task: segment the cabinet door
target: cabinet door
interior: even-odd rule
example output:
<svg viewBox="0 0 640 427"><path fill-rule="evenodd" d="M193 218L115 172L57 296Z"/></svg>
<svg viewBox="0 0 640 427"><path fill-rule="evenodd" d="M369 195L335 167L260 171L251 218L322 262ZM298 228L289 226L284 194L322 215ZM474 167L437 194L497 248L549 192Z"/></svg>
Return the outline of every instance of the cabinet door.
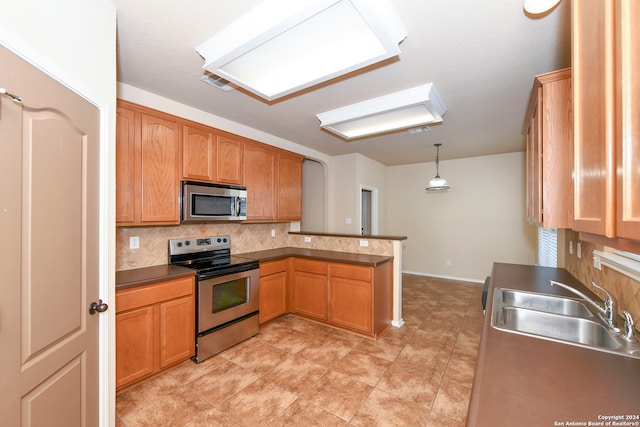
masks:
<svg viewBox="0 0 640 427"><path fill-rule="evenodd" d="M371 333L373 329L372 309L373 305L372 294L372 283L338 277L331 277L329 285L329 321L333 324L349 328L366 333Z"/></svg>
<svg viewBox="0 0 640 427"><path fill-rule="evenodd" d="M301 314L318 319L327 320L327 276L323 275L299 271L294 271L292 303L292 312Z"/></svg>
<svg viewBox="0 0 640 427"><path fill-rule="evenodd" d="M259 316L261 324L286 313L287 311L286 297L287 293L287 272L280 272L262 277L260 277L260 299Z"/></svg>
<svg viewBox="0 0 640 427"><path fill-rule="evenodd" d="M154 314L153 306L148 306L116 314L116 388L154 373L154 350L153 346L154 340Z"/></svg>
<svg viewBox="0 0 640 427"><path fill-rule="evenodd" d="M135 206L136 196L136 179L138 168L136 164L136 140L135 111L118 106L116 114L116 120L117 124L116 131L116 223L130 223L134 222L136 218Z"/></svg>
<svg viewBox="0 0 640 427"><path fill-rule="evenodd" d="M191 295L165 302L159 304L160 351L160 369L180 361L187 359L195 354L195 320L194 297Z"/></svg>
<svg viewBox="0 0 640 427"><path fill-rule="evenodd" d="M617 142L617 163L619 169L617 187L617 197L618 201L617 236L640 241L640 170L638 166L640 162L640 72L640 3L636 0L622 0L618 2L620 9L617 15L622 17L619 30L620 46L620 54L617 64L620 95L618 101L618 109L621 113L619 118L619 134L616 138Z"/></svg>
<svg viewBox="0 0 640 427"><path fill-rule="evenodd" d="M574 183L575 187L574 222L574 230L610 237L614 237L615 201L614 131L615 121L615 59L614 0L605 0L594 2L572 1L572 50L574 113Z"/></svg>
<svg viewBox="0 0 640 427"><path fill-rule="evenodd" d="M275 211L276 207L275 200L275 196L276 190L275 186L276 150L264 145L244 142L244 185L246 186L248 194L247 215L247 220L272 220L276 218Z"/></svg>
<svg viewBox="0 0 640 427"><path fill-rule="evenodd" d="M243 142L223 136L217 135L217 153L216 176L216 181L220 183L242 185L243 173Z"/></svg>
<svg viewBox="0 0 640 427"><path fill-rule="evenodd" d="M542 86L540 90L542 103L540 117L542 123L540 130L542 143L540 152L541 160L540 178L542 185L542 226L552 228L571 228L573 224L573 182L572 178L573 160L573 133L571 69L565 69L539 76Z"/></svg>
<svg viewBox="0 0 640 427"><path fill-rule="evenodd" d="M178 166L179 144L179 129L177 123L159 118L143 113L141 119L141 222L179 223L178 197L179 187Z"/></svg>
<svg viewBox="0 0 640 427"><path fill-rule="evenodd" d="M212 133L200 128L185 125L182 129L182 177L186 179L211 182L215 182L216 146L216 140Z"/></svg>
<svg viewBox="0 0 640 427"><path fill-rule="evenodd" d="M289 220L297 221L301 220L302 210L302 165L303 157L295 154L280 152L278 156L277 205L277 218L280 220Z"/></svg>

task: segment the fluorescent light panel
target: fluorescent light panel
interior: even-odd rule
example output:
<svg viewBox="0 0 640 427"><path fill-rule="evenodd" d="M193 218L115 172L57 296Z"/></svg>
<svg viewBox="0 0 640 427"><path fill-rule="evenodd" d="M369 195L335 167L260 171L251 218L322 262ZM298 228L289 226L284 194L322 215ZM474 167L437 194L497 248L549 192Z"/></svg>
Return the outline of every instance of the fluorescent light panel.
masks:
<svg viewBox="0 0 640 427"><path fill-rule="evenodd" d="M320 126L347 140L377 134L442 122L442 117L447 110L432 82L424 85L325 112L316 115L321 122Z"/></svg>
<svg viewBox="0 0 640 427"><path fill-rule="evenodd" d="M406 31L392 7L386 0L267 0L195 49L206 60L203 68L267 100L273 100L399 54L398 44L406 37Z"/></svg>

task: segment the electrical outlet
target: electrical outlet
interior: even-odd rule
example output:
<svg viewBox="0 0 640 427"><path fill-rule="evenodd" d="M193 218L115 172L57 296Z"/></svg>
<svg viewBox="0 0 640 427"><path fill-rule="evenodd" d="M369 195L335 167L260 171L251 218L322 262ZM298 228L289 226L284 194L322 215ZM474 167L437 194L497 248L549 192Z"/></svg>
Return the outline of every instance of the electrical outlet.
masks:
<svg viewBox="0 0 640 427"><path fill-rule="evenodd" d="M271 229L271 237L275 237L276 235L276 231L275 229Z"/></svg>
<svg viewBox="0 0 640 427"><path fill-rule="evenodd" d="M569 241L569 253L571 256L574 252L574 248L573 241Z"/></svg>
<svg viewBox="0 0 640 427"><path fill-rule="evenodd" d="M346 223L348 225L352 223L352 219L350 218L345 218L345 225Z"/></svg>
<svg viewBox="0 0 640 427"><path fill-rule="evenodd" d="M367 240L360 240L359 244L360 244L361 247L368 247L368 245L369 245Z"/></svg>
<svg viewBox="0 0 640 427"><path fill-rule="evenodd" d="M445 262L445 266L447 267L451 267L452 265L452 260L448 259L446 259Z"/></svg>
<svg viewBox="0 0 640 427"><path fill-rule="evenodd" d="M582 252L581 254L582 250L581 246L582 246L580 242L578 242L576 246L576 254L578 258L581 258Z"/></svg>
<svg viewBox="0 0 640 427"><path fill-rule="evenodd" d="M311 241L311 237L305 236L304 238L304 242L306 243L310 243Z"/></svg>
<svg viewBox="0 0 640 427"><path fill-rule="evenodd" d="M130 249L139 249L139 236L130 236Z"/></svg>

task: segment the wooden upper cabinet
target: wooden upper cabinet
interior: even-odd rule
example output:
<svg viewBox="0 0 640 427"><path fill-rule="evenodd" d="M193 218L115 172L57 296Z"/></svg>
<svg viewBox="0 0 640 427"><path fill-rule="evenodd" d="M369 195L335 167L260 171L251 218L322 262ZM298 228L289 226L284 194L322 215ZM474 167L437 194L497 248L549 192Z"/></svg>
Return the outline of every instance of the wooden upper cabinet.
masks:
<svg viewBox="0 0 640 427"><path fill-rule="evenodd" d="M596 2L585 2L573 0L572 5L572 46L575 141L575 201L574 230L612 238L624 238L640 241L640 172L637 168L640 158L639 150L640 126L640 72L637 67L640 56L639 37L640 7L635 0L604 0Z"/></svg>
<svg viewBox="0 0 640 427"><path fill-rule="evenodd" d="M138 173L138 168L137 161L139 157L136 153L137 146L135 120L136 113L132 110L120 107L118 107L116 114L117 127L116 130L116 223L134 223L136 216L136 177Z"/></svg>
<svg viewBox="0 0 640 427"><path fill-rule="evenodd" d="M303 156L292 153L282 151L278 153L277 198L277 220L298 221L302 219L302 166Z"/></svg>
<svg viewBox="0 0 640 427"><path fill-rule="evenodd" d="M620 45L620 54L617 61L619 97L617 99L617 109L621 112L617 118L616 153L617 165L619 172L617 178L617 236L624 238L640 241L640 166L640 109L640 3L636 0L621 0L619 4L618 15L626 18L620 21L617 31Z"/></svg>
<svg viewBox="0 0 640 427"><path fill-rule="evenodd" d="M175 224L179 223L178 199L179 195L179 140L180 131L178 123L141 107L129 108L128 104L118 105L116 147L116 208L118 225L146 225Z"/></svg>
<svg viewBox="0 0 640 427"><path fill-rule="evenodd" d="M207 128L190 125L184 125L182 128L182 178L188 180L193 180L210 182L214 182L216 178L215 168L216 164L216 136Z"/></svg>
<svg viewBox="0 0 640 427"><path fill-rule="evenodd" d="M572 178L573 156L573 129L571 83L571 68L564 69L536 76L529 104L529 127L527 135L527 149L528 169L527 174L528 218L532 221L549 228L571 228L573 220L573 183Z"/></svg>
<svg viewBox="0 0 640 427"><path fill-rule="evenodd" d="M227 136L217 135L216 182L237 185L243 185L243 141L233 139Z"/></svg>
<svg viewBox="0 0 640 427"><path fill-rule="evenodd" d="M141 222L179 223L178 199L179 195L178 161L179 157L179 127L177 123L162 119L143 113L141 117L141 187L142 203Z"/></svg>
<svg viewBox="0 0 640 427"><path fill-rule="evenodd" d="M248 193L247 216L247 220L274 220L276 217L276 166L277 150L264 144L244 142L244 184L247 188Z"/></svg>

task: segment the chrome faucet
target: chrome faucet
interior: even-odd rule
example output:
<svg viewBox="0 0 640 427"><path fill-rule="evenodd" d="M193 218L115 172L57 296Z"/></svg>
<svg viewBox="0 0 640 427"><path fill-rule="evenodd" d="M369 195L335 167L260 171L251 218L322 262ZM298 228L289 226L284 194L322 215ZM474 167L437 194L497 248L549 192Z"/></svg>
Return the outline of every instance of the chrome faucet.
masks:
<svg viewBox="0 0 640 427"><path fill-rule="evenodd" d="M624 310L619 314L621 314L625 321L624 326L624 331L622 335L623 339L631 340L634 336L634 322L631 315L628 311Z"/></svg>
<svg viewBox="0 0 640 427"><path fill-rule="evenodd" d="M592 285L596 288L604 292L606 296L602 306L580 291L570 286L560 282L550 280L550 284L560 286L579 296L592 305L597 310L608 325L613 329L618 331L615 320L615 301L612 295L605 289L593 282Z"/></svg>

